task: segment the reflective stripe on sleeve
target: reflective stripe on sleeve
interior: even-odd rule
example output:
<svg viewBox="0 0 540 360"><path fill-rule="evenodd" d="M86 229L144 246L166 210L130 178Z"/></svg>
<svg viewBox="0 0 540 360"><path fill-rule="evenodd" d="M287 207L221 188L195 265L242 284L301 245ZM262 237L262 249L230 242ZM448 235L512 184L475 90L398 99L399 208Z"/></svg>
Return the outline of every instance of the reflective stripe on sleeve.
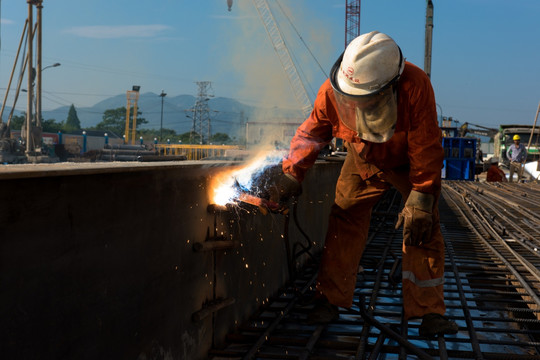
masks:
<svg viewBox="0 0 540 360"><path fill-rule="evenodd" d="M417 279L413 273L414 272L408 271L403 271L402 274L402 278L410 281L419 287L433 287L441 285L445 284L444 283L444 277L426 280L421 281Z"/></svg>

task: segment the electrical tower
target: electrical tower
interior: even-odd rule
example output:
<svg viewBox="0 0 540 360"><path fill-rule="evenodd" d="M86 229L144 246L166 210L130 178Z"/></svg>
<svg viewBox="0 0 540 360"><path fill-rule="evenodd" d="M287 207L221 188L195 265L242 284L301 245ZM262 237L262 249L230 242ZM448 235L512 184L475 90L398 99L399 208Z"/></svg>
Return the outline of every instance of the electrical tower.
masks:
<svg viewBox="0 0 540 360"><path fill-rule="evenodd" d="M197 100L193 108L188 110L193 113L192 120L193 118L192 128L190 134L190 144L197 143L201 144L209 143L211 136L211 126L210 111L208 103L209 99L214 96L208 93L212 90L210 81L206 81L195 82L198 86Z"/></svg>
<svg viewBox="0 0 540 360"><path fill-rule="evenodd" d="M354 39L360 35L360 16L361 0L346 0L346 5L345 28L345 47Z"/></svg>

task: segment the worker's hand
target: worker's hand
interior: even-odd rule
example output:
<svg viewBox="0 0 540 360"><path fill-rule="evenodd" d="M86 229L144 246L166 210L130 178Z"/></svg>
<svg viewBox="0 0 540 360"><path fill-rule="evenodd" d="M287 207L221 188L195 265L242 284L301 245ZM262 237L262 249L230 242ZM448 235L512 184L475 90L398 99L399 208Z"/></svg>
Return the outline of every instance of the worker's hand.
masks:
<svg viewBox="0 0 540 360"><path fill-rule="evenodd" d="M396 230L403 225L403 241L406 246L417 246L428 243L431 239L432 227L432 209L434 201L434 195L422 193L412 190L402 212L398 215L398 220L396 224Z"/></svg>
<svg viewBox="0 0 540 360"><path fill-rule="evenodd" d="M301 191L301 185L292 175L288 174L280 174L268 190L270 197L270 201L277 203L285 202L293 196L300 195Z"/></svg>

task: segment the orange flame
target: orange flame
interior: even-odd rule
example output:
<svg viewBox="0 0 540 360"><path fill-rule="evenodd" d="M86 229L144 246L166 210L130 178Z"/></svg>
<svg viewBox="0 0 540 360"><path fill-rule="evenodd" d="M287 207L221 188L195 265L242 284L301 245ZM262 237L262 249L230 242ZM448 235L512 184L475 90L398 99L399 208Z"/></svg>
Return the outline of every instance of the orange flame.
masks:
<svg viewBox="0 0 540 360"><path fill-rule="evenodd" d="M239 190L235 185L237 181L244 188L250 188L253 180L257 178L264 169L269 166L278 164L284 155L283 151L276 150L268 152L263 152L254 157L247 165L237 168L224 170L213 177L210 182L210 195L209 193L210 203L218 205L225 205L229 203L233 203L240 197Z"/></svg>

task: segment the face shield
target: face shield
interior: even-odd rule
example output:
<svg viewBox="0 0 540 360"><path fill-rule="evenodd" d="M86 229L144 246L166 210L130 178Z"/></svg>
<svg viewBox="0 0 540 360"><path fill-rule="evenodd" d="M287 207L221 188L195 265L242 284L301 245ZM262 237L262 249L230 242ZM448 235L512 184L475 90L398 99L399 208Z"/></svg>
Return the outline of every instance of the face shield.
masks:
<svg viewBox="0 0 540 360"><path fill-rule="evenodd" d="M362 139L372 142L381 143L388 141L393 135L397 119L397 89L396 84L399 77L399 73L385 85L370 93L363 95L351 95L342 91L339 85L338 74L341 65L343 54L337 61L333 67L330 76L333 89L337 104L338 112L343 123L350 129L357 132L358 136Z"/></svg>

